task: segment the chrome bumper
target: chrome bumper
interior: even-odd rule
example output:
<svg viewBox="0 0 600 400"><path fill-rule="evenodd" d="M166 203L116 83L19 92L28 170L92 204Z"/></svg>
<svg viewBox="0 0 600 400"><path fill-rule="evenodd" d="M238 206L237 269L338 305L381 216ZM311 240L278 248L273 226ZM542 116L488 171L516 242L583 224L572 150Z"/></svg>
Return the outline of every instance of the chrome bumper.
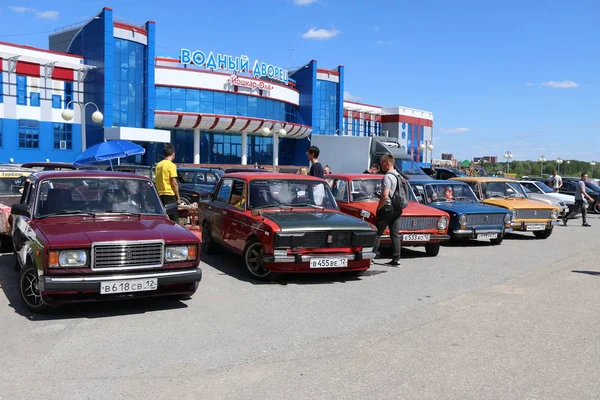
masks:
<svg viewBox="0 0 600 400"><path fill-rule="evenodd" d="M514 230L512 228L498 229L482 229L472 228L470 229L466 229L453 231L453 234L457 236L466 236L476 238L478 234L497 234L502 236L506 233L510 233Z"/></svg>
<svg viewBox="0 0 600 400"><path fill-rule="evenodd" d="M376 254L373 252L359 252L361 253L345 254L321 254L323 255L315 254L308 255L304 254L300 254L283 256L267 255L263 257L264 261L267 263L299 263L308 262L312 259L333 258L345 258L349 261L370 260L375 258Z"/></svg>
<svg viewBox="0 0 600 400"><path fill-rule="evenodd" d="M552 220L554 221L544 222L536 222L538 223L532 222L528 222L512 223L511 226L516 229L524 229L528 226L533 225L546 225L548 229L549 228L554 225L557 225L561 223L557 220Z"/></svg>
<svg viewBox="0 0 600 400"><path fill-rule="evenodd" d="M450 235L436 235L428 234L430 237L430 241L435 240L446 240L450 239ZM389 235L383 235L382 234L381 239L391 239L391 236ZM415 241L414 243L425 243L423 242ZM400 234L400 238L402 241L402 235L404 234ZM408 241L405 243L410 243L414 241Z"/></svg>

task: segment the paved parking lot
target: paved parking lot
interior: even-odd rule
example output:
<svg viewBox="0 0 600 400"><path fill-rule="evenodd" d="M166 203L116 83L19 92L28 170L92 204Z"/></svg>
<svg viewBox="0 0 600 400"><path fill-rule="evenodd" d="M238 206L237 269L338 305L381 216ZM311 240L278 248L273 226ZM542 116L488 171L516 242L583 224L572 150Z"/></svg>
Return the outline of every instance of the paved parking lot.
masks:
<svg viewBox="0 0 600 400"><path fill-rule="evenodd" d="M203 260L204 278L196 295L188 302L158 300L69 306L50 316L34 316L20 306L11 254L0 254L0 399L244 399L535 398L598 398L600 393L600 275L599 250L600 218L591 216L592 228L584 229L574 220L568 228L558 227L550 239L539 241L529 234L511 236L500 247L474 242L443 247L438 258L426 258L421 250L405 251L400 269L376 264L362 279L348 281L337 275L292 277L271 283L249 281L238 257L223 254Z"/></svg>

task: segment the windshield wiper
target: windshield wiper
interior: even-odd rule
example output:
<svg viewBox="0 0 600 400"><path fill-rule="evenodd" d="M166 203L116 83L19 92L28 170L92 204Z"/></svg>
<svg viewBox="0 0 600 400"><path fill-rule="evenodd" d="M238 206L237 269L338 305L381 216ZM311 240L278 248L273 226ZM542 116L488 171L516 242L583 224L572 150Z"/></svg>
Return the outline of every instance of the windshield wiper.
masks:
<svg viewBox="0 0 600 400"><path fill-rule="evenodd" d="M57 216L66 215L87 215L94 216L97 214L90 212L83 211L81 210L62 210L57 212L40 216L38 219L42 219L44 218Z"/></svg>
<svg viewBox="0 0 600 400"><path fill-rule="evenodd" d="M323 210L324 208L325 207L309 203L302 203L298 204L294 204L293 207L311 207L316 209Z"/></svg>
<svg viewBox="0 0 600 400"><path fill-rule="evenodd" d="M141 216L141 213L132 212L125 210L121 210L112 209L108 210L104 210L103 213L117 213L125 215L138 216L138 217Z"/></svg>
<svg viewBox="0 0 600 400"><path fill-rule="evenodd" d="M276 208L285 209L289 209L293 208L287 205L282 205L278 203L271 203L273 204L268 204L260 206L254 207L252 207L252 209L256 210L268 208Z"/></svg>

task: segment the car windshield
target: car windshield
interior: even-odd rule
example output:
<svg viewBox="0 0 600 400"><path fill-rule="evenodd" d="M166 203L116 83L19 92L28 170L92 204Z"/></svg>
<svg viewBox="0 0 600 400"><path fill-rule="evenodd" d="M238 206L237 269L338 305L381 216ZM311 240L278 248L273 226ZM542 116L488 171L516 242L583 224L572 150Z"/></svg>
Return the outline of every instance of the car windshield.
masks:
<svg viewBox="0 0 600 400"><path fill-rule="evenodd" d="M542 182L537 182L536 181L535 186L545 193L554 193L554 191L544 183Z"/></svg>
<svg viewBox="0 0 600 400"><path fill-rule="evenodd" d="M476 202L478 201L470 186L466 184L450 183L437 183L435 184L429 184L425 185L426 201L427 203L442 202Z"/></svg>
<svg viewBox="0 0 600 400"><path fill-rule="evenodd" d="M410 175L423 175L428 176L413 160L409 159L396 159L395 162L396 167L405 174Z"/></svg>
<svg viewBox="0 0 600 400"><path fill-rule="evenodd" d="M11 195L21 195L24 184L30 172L6 171L0 171L0 195L10 196Z"/></svg>
<svg viewBox="0 0 600 400"><path fill-rule="evenodd" d="M516 198L527 197L527 196L521 185L517 182L495 182L481 182L482 191L484 194L485 198L492 198L496 197L509 198Z"/></svg>
<svg viewBox="0 0 600 400"><path fill-rule="evenodd" d="M270 179L258 179L250 181L249 202L249 209L256 209L274 207L312 207L321 209L338 210L337 205L328 186L324 181L310 180Z"/></svg>
<svg viewBox="0 0 600 400"><path fill-rule="evenodd" d="M155 215L164 215L164 210L152 183L146 180L131 178L75 178L45 179L40 184L36 201L35 214L37 218L56 215L79 214L92 214L113 213Z"/></svg>
<svg viewBox="0 0 600 400"><path fill-rule="evenodd" d="M350 181L350 201L353 202L370 202L368 201L378 202L381 195L381 190L382 178L372 178L370 179L357 179ZM409 190L409 201L416 201L416 198L412 190Z"/></svg>

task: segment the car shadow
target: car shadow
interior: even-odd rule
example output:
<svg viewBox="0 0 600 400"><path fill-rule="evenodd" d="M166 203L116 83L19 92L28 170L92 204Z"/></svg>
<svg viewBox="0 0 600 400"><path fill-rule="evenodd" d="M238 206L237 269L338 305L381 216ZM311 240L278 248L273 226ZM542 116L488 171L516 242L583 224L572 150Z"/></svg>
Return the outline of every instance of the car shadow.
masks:
<svg viewBox="0 0 600 400"><path fill-rule="evenodd" d="M30 311L26 308L20 298L18 285L19 279L19 273L13 270L13 256L4 254L0 259L0 288L8 300L8 305L18 314L32 321L38 321L85 318L102 318L146 313L166 310L188 308L186 304L179 300L167 297L145 298L64 304L53 308L46 314L37 314Z"/></svg>
<svg viewBox="0 0 600 400"><path fill-rule="evenodd" d="M337 272L325 273L291 273L287 274L279 273L274 275L271 280L264 281L253 278L247 271L240 256L222 250L212 255L202 254L202 262L218 271L223 275L227 275L240 281L250 283L256 285L307 285L332 284L359 281L364 278L385 273L388 271L370 268L361 276L355 276L349 273L341 273Z"/></svg>
<svg viewBox="0 0 600 400"><path fill-rule="evenodd" d="M524 232L520 234L516 233L507 233L505 236L505 240L540 240L531 233L528 233Z"/></svg>
<svg viewBox="0 0 600 400"><path fill-rule="evenodd" d="M485 241L481 240L476 240L463 239L459 240L454 240L441 242L443 247L484 247L497 246L493 244L488 240Z"/></svg>
<svg viewBox="0 0 600 400"><path fill-rule="evenodd" d="M600 271L596 271L578 270L573 270L570 272L576 273L588 275L593 276L600 276Z"/></svg>

